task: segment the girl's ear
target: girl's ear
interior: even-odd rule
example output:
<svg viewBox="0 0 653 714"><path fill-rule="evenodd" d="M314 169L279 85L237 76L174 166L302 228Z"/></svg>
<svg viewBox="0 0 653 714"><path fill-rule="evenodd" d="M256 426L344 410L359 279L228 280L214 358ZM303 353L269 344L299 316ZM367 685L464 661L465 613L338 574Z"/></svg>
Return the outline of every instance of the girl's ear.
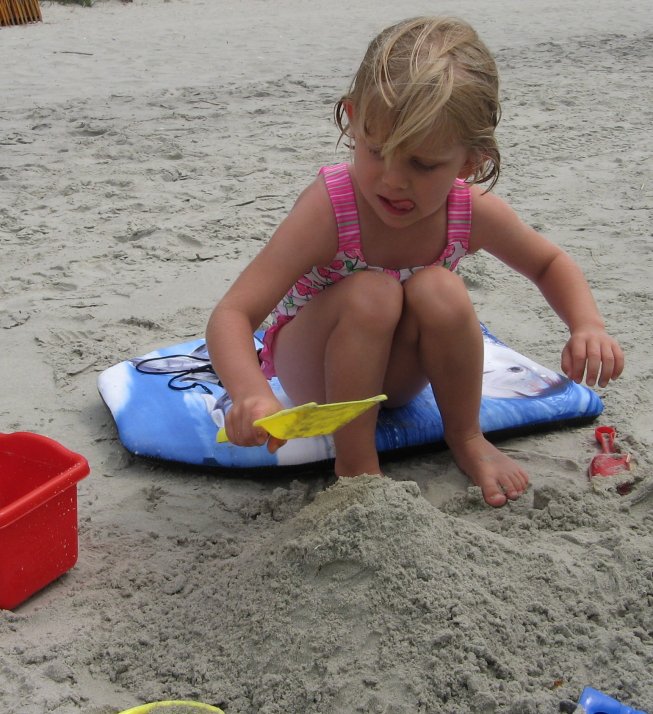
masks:
<svg viewBox="0 0 653 714"><path fill-rule="evenodd" d="M458 174L457 178L465 180L474 174L479 166L482 162L482 157L475 151L470 151L466 160Z"/></svg>
<svg viewBox="0 0 653 714"><path fill-rule="evenodd" d="M343 101L343 107L347 116L350 127L353 123L354 119L354 112L353 105L351 101Z"/></svg>

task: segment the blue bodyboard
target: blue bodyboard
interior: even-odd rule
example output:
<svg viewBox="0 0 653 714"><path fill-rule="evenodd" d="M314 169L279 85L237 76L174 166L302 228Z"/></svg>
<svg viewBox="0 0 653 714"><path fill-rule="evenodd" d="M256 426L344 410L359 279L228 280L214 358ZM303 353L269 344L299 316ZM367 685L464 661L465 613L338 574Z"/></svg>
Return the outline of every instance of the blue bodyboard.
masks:
<svg viewBox="0 0 653 714"><path fill-rule="evenodd" d="M329 435L291 440L273 455L264 447L240 447L227 443L216 443L216 435L232 402L211 367L204 340L200 339L160 349L140 357L121 362L103 371L98 378L99 392L115 420L120 440L126 449L136 455L206 467L236 469L293 466L331 460L334 456L333 440ZM603 405L596 393L514 351L495 337L482 324L485 349L481 427L488 436L507 436L591 421L603 411ZM379 452L384 453L416 447L444 446L442 420L431 390L428 386L407 405L396 409L381 408L377 422L376 443ZM291 406L277 379L273 378L269 384L284 406ZM262 347L258 333L254 338L257 349Z"/></svg>

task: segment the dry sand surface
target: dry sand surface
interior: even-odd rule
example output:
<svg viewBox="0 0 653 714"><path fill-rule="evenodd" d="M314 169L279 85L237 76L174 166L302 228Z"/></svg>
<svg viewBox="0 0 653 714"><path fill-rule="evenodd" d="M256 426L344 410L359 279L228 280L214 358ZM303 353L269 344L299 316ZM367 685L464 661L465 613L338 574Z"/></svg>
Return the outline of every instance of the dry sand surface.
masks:
<svg viewBox="0 0 653 714"><path fill-rule="evenodd" d="M0 410L0 431L28 430L48 435L87 457L93 472L79 486L79 561L74 569L14 611L0 613L0 711L9 714L110 714L148 700L201 699L234 714L475 712L550 713L590 685L642 710L653 712L653 443L651 346L653 262L651 256L653 73L650 2L498 0L494 2L227 0L105 0L89 8L43 3L43 24L0 29L0 66L4 68L0 118L0 363L4 380ZM623 378L603 391L605 423L617 426L621 445L637 460L635 489L627 496L592 491L585 472L595 449L592 425L505 441L530 469L533 485L523 499L497 511L485 506L445 453L422 454L387 463L387 477L334 484L328 469L261 477L210 473L134 458L124 450L96 389L97 373L120 360L202 334L211 306L269 235L320 165L346 158L331 120L331 105L344 90L371 35L390 22L424 12L454 13L473 22L496 54L502 72L504 116L499 134L505 167L497 189L530 222L567 249L583 266L611 330L623 344L629 361ZM480 316L500 338L555 369L566 331L533 287L489 257L476 256L462 266Z"/></svg>

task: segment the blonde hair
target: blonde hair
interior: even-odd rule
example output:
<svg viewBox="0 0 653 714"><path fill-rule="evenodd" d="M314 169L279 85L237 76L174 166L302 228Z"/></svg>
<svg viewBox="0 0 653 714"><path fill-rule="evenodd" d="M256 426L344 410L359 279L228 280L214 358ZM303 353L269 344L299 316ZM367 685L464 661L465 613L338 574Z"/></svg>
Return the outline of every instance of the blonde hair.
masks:
<svg viewBox="0 0 653 714"><path fill-rule="evenodd" d="M493 57L472 27L465 22L454 18L420 17L400 22L384 30L371 42L347 93L335 105L335 120L342 137L352 138L353 128L347 116L347 109L351 106L356 130L368 136L371 131L387 130L381 151L386 158L399 149L410 150L436 135L448 140L461 142L475 157L470 181L476 183L491 182L488 190L497 182L500 169L500 154L494 133L501 114L498 92L499 83L497 67Z"/></svg>

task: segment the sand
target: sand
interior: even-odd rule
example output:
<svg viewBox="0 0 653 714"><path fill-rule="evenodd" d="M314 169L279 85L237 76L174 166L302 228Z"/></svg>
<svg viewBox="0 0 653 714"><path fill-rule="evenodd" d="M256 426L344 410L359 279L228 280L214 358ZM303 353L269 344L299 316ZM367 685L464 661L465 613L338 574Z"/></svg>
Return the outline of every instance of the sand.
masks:
<svg viewBox="0 0 653 714"><path fill-rule="evenodd" d="M145 701L192 698L222 707L226 714L478 712L553 713L590 685L634 707L653 712L653 445L651 344L652 58L649 2L634 0L626 8L606 0L403 3L375 0L343 2L184 0L105 0L89 8L43 3L43 24L0 29L0 66L6 68L0 110L0 363L5 381L0 402L0 431L26 430L46 434L89 459L92 474L79 485L79 560L74 569L12 612L0 612L0 710L12 714L111 714ZM124 450L96 389L98 372L123 359L202 334L210 308L270 234L319 165L346 158L331 120L331 106L346 86L369 38L381 27L403 17L435 10L468 18L496 53L503 79L502 176L496 189L532 224L566 248L583 266L610 328L628 353L624 377L600 392L606 407L600 422L617 426L620 444L636 460L635 487L629 495L593 491L585 473L596 450L592 425L512 439L502 446L526 462L533 484L523 499L500 510L489 509L443 451L388 461L387 478L335 483L327 468L261 477L209 473L135 458ZM530 284L487 256L476 256L461 266L480 316L499 337L546 365L557 368L566 330Z"/></svg>

